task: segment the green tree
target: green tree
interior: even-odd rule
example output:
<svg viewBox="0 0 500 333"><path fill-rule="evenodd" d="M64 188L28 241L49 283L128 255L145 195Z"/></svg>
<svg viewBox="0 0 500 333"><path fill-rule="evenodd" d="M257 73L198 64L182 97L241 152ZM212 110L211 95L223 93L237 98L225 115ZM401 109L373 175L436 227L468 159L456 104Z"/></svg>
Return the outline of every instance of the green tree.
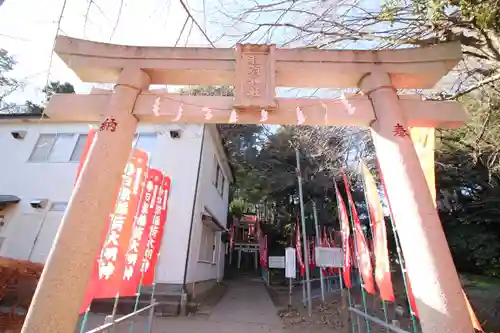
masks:
<svg viewBox="0 0 500 333"><path fill-rule="evenodd" d="M496 89L482 89L462 98L462 103L468 108L472 121L468 125L456 130L442 131L436 157L437 179L437 186L440 196L439 205L441 217L458 269L473 273L500 276L500 223L497 218L500 212L500 95Z"/></svg>
<svg viewBox="0 0 500 333"><path fill-rule="evenodd" d="M52 81L46 85L42 91L45 93L45 97L44 101L41 105L34 103L31 101L26 101L25 105L27 113L43 114L44 106L49 102L51 97L55 94L66 94L75 93L74 86L68 82L62 83L59 81Z"/></svg>
<svg viewBox="0 0 500 333"><path fill-rule="evenodd" d="M0 113L4 113L15 112L15 104L7 101L8 97L15 91L21 87L21 83L17 80L13 78L9 77L10 72L15 68L16 62L13 56L9 55L9 53L4 49L0 49Z"/></svg>

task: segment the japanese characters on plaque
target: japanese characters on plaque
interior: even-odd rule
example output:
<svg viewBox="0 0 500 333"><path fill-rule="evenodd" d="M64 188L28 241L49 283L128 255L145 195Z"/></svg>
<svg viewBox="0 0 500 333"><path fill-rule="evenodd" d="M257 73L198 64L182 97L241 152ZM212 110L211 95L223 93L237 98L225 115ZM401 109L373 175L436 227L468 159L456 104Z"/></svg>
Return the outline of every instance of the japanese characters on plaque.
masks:
<svg viewBox="0 0 500 333"><path fill-rule="evenodd" d="M263 65L257 62L257 55L253 54L247 56L247 75L248 75L245 87L246 96L251 98L256 97L261 97L261 84L262 86L261 67Z"/></svg>
<svg viewBox="0 0 500 333"><path fill-rule="evenodd" d="M235 106L237 110L254 109L259 112L263 109L270 110L276 108L275 95L275 74L274 61L275 45L266 45L238 44L236 51L236 77L238 80L236 83L236 101Z"/></svg>

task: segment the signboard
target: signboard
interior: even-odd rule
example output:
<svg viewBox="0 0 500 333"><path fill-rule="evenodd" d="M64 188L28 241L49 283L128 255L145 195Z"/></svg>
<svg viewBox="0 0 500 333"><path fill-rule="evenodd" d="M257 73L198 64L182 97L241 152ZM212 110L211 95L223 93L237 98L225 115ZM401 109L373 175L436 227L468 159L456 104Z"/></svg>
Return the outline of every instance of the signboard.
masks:
<svg viewBox="0 0 500 333"><path fill-rule="evenodd" d="M285 277L288 278L296 278L296 252L295 248L289 247L285 249Z"/></svg>
<svg viewBox="0 0 500 333"><path fill-rule="evenodd" d="M269 256L269 268L272 268L285 269L285 257L283 256Z"/></svg>
<svg viewBox="0 0 500 333"><path fill-rule="evenodd" d="M316 262L317 266L322 267L343 267L343 253L341 248L317 247L315 249L315 254Z"/></svg>

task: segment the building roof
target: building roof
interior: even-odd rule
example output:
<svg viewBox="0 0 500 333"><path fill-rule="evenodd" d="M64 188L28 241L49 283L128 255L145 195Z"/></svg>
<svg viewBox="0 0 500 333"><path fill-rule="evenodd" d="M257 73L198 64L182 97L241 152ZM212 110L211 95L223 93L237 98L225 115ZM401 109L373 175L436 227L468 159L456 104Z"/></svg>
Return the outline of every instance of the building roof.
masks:
<svg viewBox="0 0 500 333"><path fill-rule="evenodd" d="M30 112L32 113L0 113L0 120L14 120L18 119L21 120L42 119L46 119L50 118L46 115L41 113L36 113Z"/></svg>

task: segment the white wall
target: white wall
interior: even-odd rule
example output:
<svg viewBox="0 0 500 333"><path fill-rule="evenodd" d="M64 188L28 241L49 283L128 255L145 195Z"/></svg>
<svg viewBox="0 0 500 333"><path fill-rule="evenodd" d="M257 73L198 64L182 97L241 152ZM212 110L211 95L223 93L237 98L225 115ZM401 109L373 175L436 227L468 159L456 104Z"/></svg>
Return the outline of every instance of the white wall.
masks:
<svg viewBox="0 0 500 333"><path fill-rule="evenodd" d="M183 283L188 240L193 200L195 192L196 177L198 166L199 149L201 142L201 127L193 125L194 126L186 126L182 133L181 140L173 140L167 135L159 141L154 154L156 156L162 156L155 166L165 171L172 178L171 193L168 205L168 213L157 272L157 280L161 283Z"/></svg>
<svg viewBox="0 0 500 333"><path fill-rule="evenodd" d="M0 211L0 215L5 215L6 225L0 229L0 237L6 237L0 249L0 255L21 259L29 259L39 262L44 262L49 252L63 212L46 209L34 209L28 203L34 199L48 199L52 202L67 202L72 191L78 163L33 163L28 160L40 133L87 133L89 128L87 124L23 123L10 123L0 122L0 145L2 152L0 167L0 194L11 194L21 198L21 202ZM202 134L200 125L184 125L186 126L141 124L138 129L139 133L159 132L156 142L152 148L152 166L162 170L172 178L171 192L167 219L157 274L158 283L183 283L184 270L192 207ZM198 263L199 244L202 207L206 206L224 225L226 224L228 183L224 190L224 199L219 195L212 183L213 163L215 143L209 135L205 142L196 212L191 244L189 281L197 281L217 278L216 266ZM24 140L17 140L12 137L11 131L27 130L27 134ZM172 139L169 133L170 129L180 129L181 139ZM37 233L36 245L33 249Z"/></svg>
<svg viewBox="0 0 500 333"><path fill-rule="evenodd" d="M192 234L193 234L190 255L187 282L202 281L217 278L222 278L224 267L224 246L221 241L219 232L216 247L218 254L218 264L213 264L204 262L200 262L200 249L203 225L201 221L201 215L204 211L209 213L225 227L227 220L229 185L229 175L223 171L226 180L222 197L218 192L213 183L215 172L215 157L221 166L223 165L221 157L217 152L216 148L217 140L213 137L208 129L206 129L201 168L200 173L198 200L196 207L196 218L194 222Z"/></svg>
<svg viewBox="0 0 500 333"><path fill-rule="evenodd" d="M29 204L31 200L46 198L56 202L67 202L71 194L78 163L34 163L28 161L37 140L40 132L50 133L63 132L84 134L88 132L88 125L66 125L17 123L17 124L0 124L0 144L2 156L0 166L0 194L15 195L21 198L21 203L9 207L0 214L7 213L5 218L6 224L0 231L0 236L6 238L0 250L0 255L20 259L28 259L37 234L44 220L49 222L43 224L45 229L54 229L54 221L60 221L63 212L48 212L48 206L45 210L32 208ZM33 261L44 261L55 235L42 230L38 238L36 248L41 252L32 256ZM27 134L23 141L12 138L11 131L27 130Z"/></svg>

